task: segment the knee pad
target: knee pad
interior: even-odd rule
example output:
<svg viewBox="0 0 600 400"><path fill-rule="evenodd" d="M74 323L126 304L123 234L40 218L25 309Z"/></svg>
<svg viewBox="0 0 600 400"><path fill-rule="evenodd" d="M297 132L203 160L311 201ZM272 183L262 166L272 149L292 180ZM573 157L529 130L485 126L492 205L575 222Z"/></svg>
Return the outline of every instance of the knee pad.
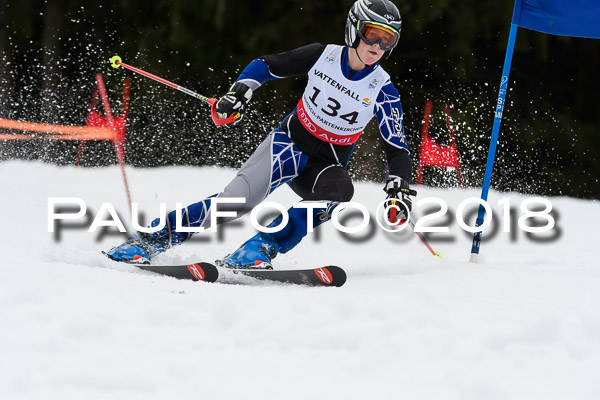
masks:
<svg viewBox="0 0 600 400"><path fill-rule="evenodd" d="M335 167L324 171L322 175L318 177L315 185L314 198L321 200L327 200L337 202L347 202L351 200L354 194L354 187L351 179L346 170L341 167Z"/></svg>
<svg viewBox="0 0 600 400"><path fill-rule="evenodd" d="M334 201L345 202L349 202L353 198L354 192L354 187L352 181L348 178L346 179L341 179L336 183L337 187L337 194L340 196Z"/></svg>

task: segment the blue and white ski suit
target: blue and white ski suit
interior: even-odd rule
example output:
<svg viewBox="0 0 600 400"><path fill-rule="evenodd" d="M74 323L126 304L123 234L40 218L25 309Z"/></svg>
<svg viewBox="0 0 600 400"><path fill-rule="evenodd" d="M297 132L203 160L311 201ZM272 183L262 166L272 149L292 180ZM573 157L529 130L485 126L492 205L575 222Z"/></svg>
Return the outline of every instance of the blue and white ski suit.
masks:
<svg viewBox="0 0 600 400"><path fill-rule="evenodd" d="M359 71L352 70L348 64L348 47L333 45L312 44L287 52L264 56L251 62L237 79L255 90L267 81L301 75L310 77L302 98L290 114L264 140L222 192L181 209L183 226L209 228L211 202L216 196L246 198L245 204L219 204L219 210L237 212L238 217L250 211L278 187L287 183L303 200L329 202L329 208L314 210L313 227L330 219L331 212L338 203L350 201L354 191L352 181L346 169L356 142L368 121L375 115L386 153L391 177L398 176L410 183L411 161L404 131L402 109L399 95L388 75L377 63ZM307 233L307 209L292 207L289 211L289 222L283 230L271 234L279 245L279 251L285 253L298 244ZM158 252L188 239L192 234L175 232L175 211L168 214L166 228L152 235L152 240L160 244ZM234 217L219 219L218 223L229 221ZM278 226L281 216L270 225ZM150 226L157 226L160 221L156 219Z"/></svg>

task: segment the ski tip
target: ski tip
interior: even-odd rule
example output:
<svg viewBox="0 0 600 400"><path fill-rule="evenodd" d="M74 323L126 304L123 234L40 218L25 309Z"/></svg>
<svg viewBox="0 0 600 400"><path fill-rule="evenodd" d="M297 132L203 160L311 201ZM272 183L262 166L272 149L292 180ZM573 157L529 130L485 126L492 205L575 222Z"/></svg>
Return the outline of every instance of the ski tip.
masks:
<svg viewBox="0 0 600 400"><path fill-rule="evenodd" d="M470 258L470 262L474 263L478 263L479 262L479 258L477 253L471 253Z"/></svg>
<svg viewBox="0 0 600 400"><path fill-rule="evenodd" d="M186 266L189 272L192 276L194 280L199 281L212 282L216 282L219 276L218 269L213 264L202 262L198 263L192 264Z"/></svg>
<svg viewBox="0 0 600 400"><path fill-rule="evenodd" d="M342 268L335 266L325 266L327 267L318 268L314 270L320 280L328 286L340 287L344 285L347 279L347 276L345 272Z"/></svg>

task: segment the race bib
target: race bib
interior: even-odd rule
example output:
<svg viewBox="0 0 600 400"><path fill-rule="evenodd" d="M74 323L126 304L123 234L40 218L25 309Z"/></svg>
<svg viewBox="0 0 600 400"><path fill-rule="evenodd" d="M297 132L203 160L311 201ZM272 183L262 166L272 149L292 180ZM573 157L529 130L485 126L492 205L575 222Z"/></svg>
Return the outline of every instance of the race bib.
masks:
<svg viewBox="0 0 600 400"><path fill-rule="evenodd" d="M297 106L297 114L304 128L319 139L330 143L342 145L350 145L356 142L367 124L375 113L374 105L383 84L389 80L389 75L378 65L369 75L358 81L351 81L344 76L340 65L344 47L335 45L328 45L320 58L310 70L308 82L303 95Z"/></svg>

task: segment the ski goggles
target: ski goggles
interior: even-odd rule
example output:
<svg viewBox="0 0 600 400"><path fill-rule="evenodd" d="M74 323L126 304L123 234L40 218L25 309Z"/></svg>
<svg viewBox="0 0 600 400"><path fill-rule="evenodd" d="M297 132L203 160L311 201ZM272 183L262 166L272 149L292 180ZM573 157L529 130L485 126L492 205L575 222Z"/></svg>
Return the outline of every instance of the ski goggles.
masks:
<svg viewBox="0 0 600 400"><path fill-rule="evenodd" d="M359 37L368 45L372 45L379 43L380 48L385 51L393 49L398 42L400 35L398 31L388 25L373 21L358 21L357 28Z"/></svg>

